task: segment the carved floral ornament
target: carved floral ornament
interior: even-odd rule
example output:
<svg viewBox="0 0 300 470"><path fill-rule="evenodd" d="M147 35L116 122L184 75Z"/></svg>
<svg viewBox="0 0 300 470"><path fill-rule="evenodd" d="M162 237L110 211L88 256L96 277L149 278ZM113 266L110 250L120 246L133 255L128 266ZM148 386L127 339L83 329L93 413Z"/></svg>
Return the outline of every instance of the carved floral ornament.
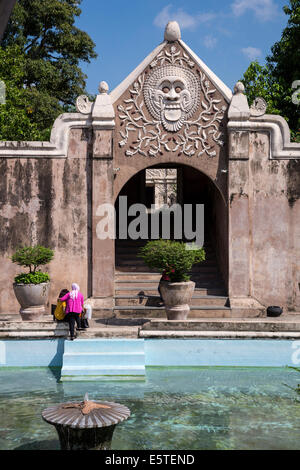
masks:
<svg viewBox="0 0 300 470"><path fill-rule="evenodd" d="M118 106L120 122L123 129L119 131L122 138L119 142L120 147L127 146L131 134L134 139L125 153L126 157L137 154L154 157L165 152L179 152L178 156L183 154L189 157L195 155L199 156L206 154L210 157L215 157L214 143L223 146L223 135L219 130L219 124L223 119L226 106L220 106L221 100L214 97L216 90L212 88L204 73L195 69L195 64L188 56L173 46L169 50L163 50L150 65L150 72L140 74L130 91L131 97ZM144 104L152 118L147 118L144 111ZM192 119L198 108L200 112ZM175 133L171 138L169 132Z"/></svg>

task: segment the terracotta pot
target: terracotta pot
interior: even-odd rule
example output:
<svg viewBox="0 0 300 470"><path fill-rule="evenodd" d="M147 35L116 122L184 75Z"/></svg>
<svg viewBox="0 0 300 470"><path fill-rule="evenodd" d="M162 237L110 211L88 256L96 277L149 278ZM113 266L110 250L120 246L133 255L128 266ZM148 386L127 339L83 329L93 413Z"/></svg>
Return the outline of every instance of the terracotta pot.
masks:
<svg viewBox="0 0 300 470"><path fill-rule="evenodd" d="M168 320L184 320L188 317L190 310L190 304L193 294L195 286L195 282L191 281L183 282L175 282L161 281L160 286L161 294L165 305L165 309Z"/></svg>
<svg viewBox="0 0 300 470"><path fill-rule="evenodd" d="M50 282L44 282L46 283L34 284L13 284L14 292L19 303L21 307L20 310L20 314L23 321L36 321L42 318L46 311L45 306L48 300L50 284Z"/></svg>

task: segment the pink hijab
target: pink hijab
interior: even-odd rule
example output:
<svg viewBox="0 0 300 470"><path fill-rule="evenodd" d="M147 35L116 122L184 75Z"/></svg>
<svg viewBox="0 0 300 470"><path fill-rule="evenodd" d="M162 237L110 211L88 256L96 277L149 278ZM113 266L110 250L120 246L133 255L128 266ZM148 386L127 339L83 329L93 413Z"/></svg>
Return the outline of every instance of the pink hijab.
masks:
<svg viewBox="0 0 300 470"><path fill-rule="evenodd" d="M75 299L77 299L79 291L80 288L79 288L78 284L74 283L72 283L72 291L70 293L70 298L74 300Z"/></svg>

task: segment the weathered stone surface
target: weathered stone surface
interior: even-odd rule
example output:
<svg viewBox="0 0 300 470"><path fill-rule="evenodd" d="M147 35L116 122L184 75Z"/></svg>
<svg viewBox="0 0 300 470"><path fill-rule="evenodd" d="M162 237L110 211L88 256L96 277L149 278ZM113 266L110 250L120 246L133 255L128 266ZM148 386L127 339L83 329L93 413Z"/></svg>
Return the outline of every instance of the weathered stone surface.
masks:
<svg viewBox="0 0 300 470"><path fill-rule="evenodd" d="M99 240L96 229L103 218L98 209L103 204L113 204L125 184L143 170L157 164L170 167L181 165L180 172L195 189L190 194L198 195L205 188L210 195L211 226L222 277L227 285L233 314L260 314L260 306L245 306L242 299L256 300L259 305L279 304L286 310L300 310L300 145L290 142L289 128L283 118L271 115L251 116L248 104L241 85L237 84L232 97L226 87L180 39L180 34L168 26L166 33L166 41L145 59L114 92L108 95L108 88L103 83L89 116L78 113L62 114L54 123L50 142L0 142L0 312L17 312L19 308L12 291L13 277L22 270L10 262L9 257L19 245L40 243L55 249L55 259L46 267L51 277L51 289L48 310L62 288L69 288L72 281L78 283L85 297L94 295L98 308L112 312L114 293L114 240ZM157 138L165 144L164 150L151 155L134 154L139 142L145 137L143 127L125 136L126 118L122 117L127 111L133 123L141 123L134 111L132 101L144 80L155 67L163 67L162 58L167 66L186 67L201 83L199 108L189 119L193 120L192 147L184 146L177 140L180 131L163 127ZM217 113L223 116L216 123L216 134L209 133L203 124ZM136 107L143 110L145 122L154 123L152 114L138 102ZM204 90L210 90L217 103L211 103ZM212 114L208 114L208 103L217 105ZM202 142L197 144L193 138L200 131ZM167 116L179 116L179 112L168 111ZM182 135L181 141L187 143L186 136ZM147 153L150 149L151 138L148 143Z"/></svg>
<svg viewBox="0 0 300 470"><path fill-rule="evenodd" d="M112 131L108 130L103 130L99 131L95 131L94 133L93 154L93 158L100 157L108 157L112 158Z"/></svg>
<svg viewBox="0 0 300 470"><path fill-rule="evenodd" d="M229 156L232 160L234 158L241 159L248 159L249 157L249 132L247 131L237 131L235 132L230 132L229 137Z"/></svg>

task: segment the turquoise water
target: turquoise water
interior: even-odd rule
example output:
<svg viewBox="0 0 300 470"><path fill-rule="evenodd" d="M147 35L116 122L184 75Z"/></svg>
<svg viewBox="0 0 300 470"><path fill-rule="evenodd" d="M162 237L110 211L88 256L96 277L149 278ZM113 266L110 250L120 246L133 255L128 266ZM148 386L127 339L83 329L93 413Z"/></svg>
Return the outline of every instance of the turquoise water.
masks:
<svg viewBox="0 0 300 470"><path fill-rule="evenodd" d="M300 398L290 387L295 388L300 381L300 375L297 371L286 368L147 368L147 380L143 382L59 382L59 369L39 368L31 369L9 368L0 368L0 450L60 449L55 429L41 419L42 410L51 405L69 401L81 401L87 391L90 399L115 401L124 404L131 409L131 418L116 427L112 444L112 450L131 450L142 449L161 450L231 449L238 450L265 449L298 450L300 446Z"/></svg>

